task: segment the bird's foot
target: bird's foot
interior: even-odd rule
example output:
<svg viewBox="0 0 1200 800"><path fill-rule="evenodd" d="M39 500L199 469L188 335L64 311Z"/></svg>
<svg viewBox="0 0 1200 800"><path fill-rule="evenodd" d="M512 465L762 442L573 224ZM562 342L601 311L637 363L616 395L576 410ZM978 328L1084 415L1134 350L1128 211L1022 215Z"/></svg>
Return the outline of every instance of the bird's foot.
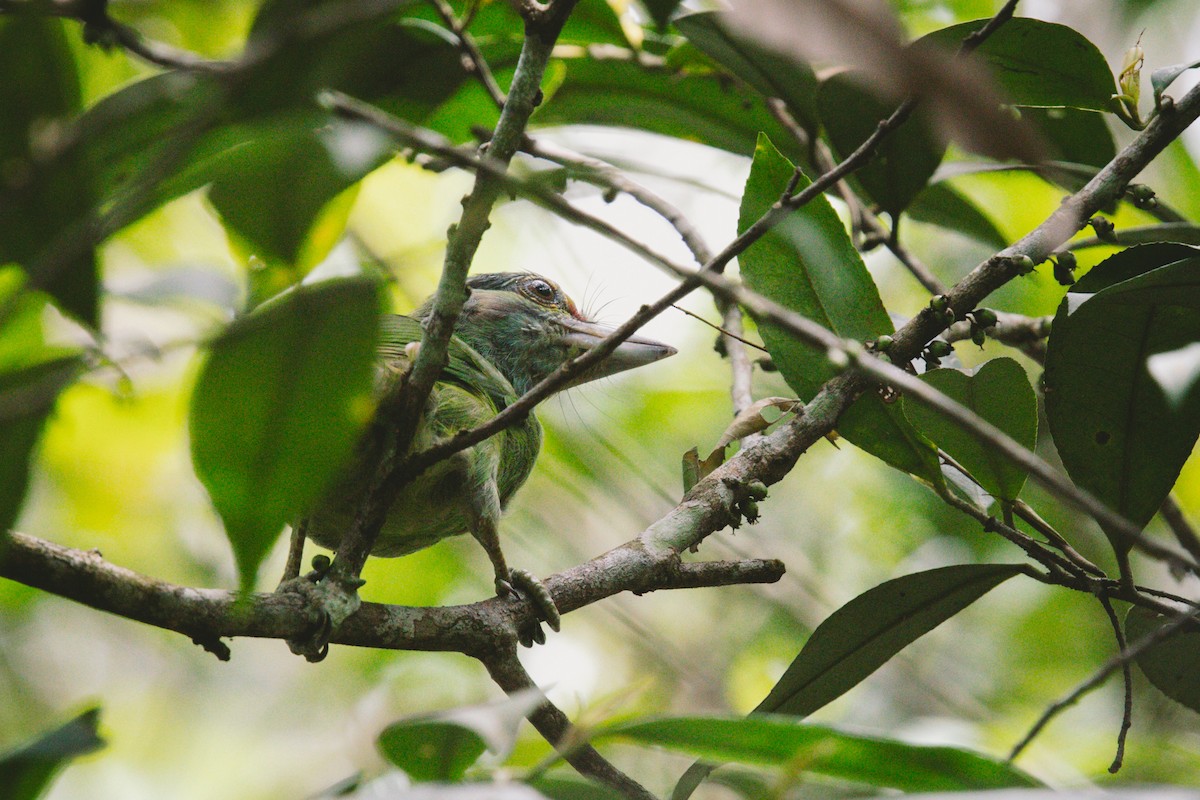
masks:
<svg viewBox="0 0 1200 800"><path fill-rule="evenodd" d="M340 577L333 573L329 559L322 555L313 558L313 569L310 573L282 582L276 592L298 594L304 598L309 624L302 635L287 641L293 653L304 656L310 662L319 662L328 655L330 639L341 623L358 609L361 603L357 590L365 582L356 577Z"/></svg>
<svg viewBox="0 0 1200 800"><path fill-rule="evenodd" d="M553 598L542 582L528 571L519 569L511 569L507 581L497 576L496 585L497 595L501 597L512 597L518 600L530 600L538 611L539 615L553 631L558 632L561 626L561 615ZM534 620L518 631L518 640L524 647L530 647L534 644L545 644L546 636L539 621Z"/></svg>

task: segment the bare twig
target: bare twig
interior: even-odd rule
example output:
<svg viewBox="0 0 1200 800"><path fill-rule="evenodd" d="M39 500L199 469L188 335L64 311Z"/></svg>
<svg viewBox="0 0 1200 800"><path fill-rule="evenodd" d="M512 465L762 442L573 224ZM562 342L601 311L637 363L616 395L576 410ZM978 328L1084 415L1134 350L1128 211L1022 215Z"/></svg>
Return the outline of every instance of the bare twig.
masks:
<svg viewBox="0 0 1200 800"><path fill-rule="evenodd" d="M711 250L700 234L678 208L644 186L632 180L622 171L605 161L578 153L551 142L527 138L521 149L528 154L566 167L569 171L569 177L608 189L625 193L643 205L653 210L674 227L699 264L704 264L711 260Z"/></svg>
<svg viewBox="0 0 1200 800"><path fill-rule="evenodd" d="M507 99L504 92L496 80L487 62L472 36L466 31L466 25L455 17L453 10L445 0L429 0L443 22L457 38L464 57L464 65L475 74L497 107L503 109Z"/></svg>
<svg viewBox="0 0 1200 800"><path fill-rule="evenodd" d="M1125 647L1117 654L1109 659L1091 676L1066 695L1048 707L1022 739L1013 748L1009 756L1009 761L1015 760L1021 753L1055 716L1077 702L1085 695L1102 685L1112 673L1119 669L1124 669L1139 656L1155 645L1166 639L1195 618L1197 607L1193 606L1172 616L1161 627L1130 645Z"/></svg>
<svg viewBox="0 0 1200 800"><path fill-rule="evenodd" d="M547 698L527 717L541 735L555 747L565 760L579 772L633 800L655 800L654 795L610 763L591 745L582 740L576 733L568 717ZM481 659L493 680L508 694L538 688L521 664L515 647L497 651Z"/></svg>
<svg viewBox="0 0 1200 800"><path fill-rule="evenodd" d="M1195 560L1200 561L1200 537L1187 519L1177 501L1173 495L1168 495L1164 500L1158 511L1174 535L1177 541Z"/></svg>
<svg viewBox="0 0 1200 800"><path fill-rule="evenodd" d="M1108 771L1114 774L1118 772L1123 762L1127 734L1132 724L1132 673L1129 659L1125 659L1121 665L1123 681L1124 695L1122 722L1118 734L1116 752ZM1126 651L1127 645L1121 624L1110 598L1106 592L1101 591L1097 595L1113 630L1119 653Z"/></svg>

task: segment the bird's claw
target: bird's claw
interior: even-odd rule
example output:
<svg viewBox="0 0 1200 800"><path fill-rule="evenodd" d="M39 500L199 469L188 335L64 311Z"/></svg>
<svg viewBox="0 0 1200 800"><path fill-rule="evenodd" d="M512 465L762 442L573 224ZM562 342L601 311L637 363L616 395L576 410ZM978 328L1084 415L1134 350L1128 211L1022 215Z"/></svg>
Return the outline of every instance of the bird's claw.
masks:
<svg viewBox="0 0 1200 800"><path fill-rule="evenodd" d="M356 590L364 583L359 579L340 581L329 576L330 564L328 557L319 556L313 559L313 572L282 582L276 592L298 594L304 598L310 623L303 634L287 642L293 653L304 656L310 662L320 662L328 655L330 638L344 620L356 611L361 603Z"/></svg>
<svg viewBox="0 0 1200 800"><path fill-rule="evenodd" d="M561 616L553 598L540 580L526 570L511 569L508 580L498 577L496 583L498 596L508 596L520 600L528 599L538 611L539 615L553 631L558 632L561 628ZM534 644L545 644L546 636L539 621L535 620L518 631L518 640L522 646L530 647Z"/></svg>

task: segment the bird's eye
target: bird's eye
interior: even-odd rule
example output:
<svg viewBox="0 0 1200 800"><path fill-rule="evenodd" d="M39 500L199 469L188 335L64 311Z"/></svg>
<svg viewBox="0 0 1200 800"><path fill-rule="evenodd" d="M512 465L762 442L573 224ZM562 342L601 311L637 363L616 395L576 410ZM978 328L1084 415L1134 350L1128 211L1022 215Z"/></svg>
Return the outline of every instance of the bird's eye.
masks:
<svg viewBox="0 0 1200 800"><path fill-rule="evenodd" d="M541 301L552 302L556 297L556 293L553 287L547 281L541 280L533 280L525 285L534 298Z"/></svg>

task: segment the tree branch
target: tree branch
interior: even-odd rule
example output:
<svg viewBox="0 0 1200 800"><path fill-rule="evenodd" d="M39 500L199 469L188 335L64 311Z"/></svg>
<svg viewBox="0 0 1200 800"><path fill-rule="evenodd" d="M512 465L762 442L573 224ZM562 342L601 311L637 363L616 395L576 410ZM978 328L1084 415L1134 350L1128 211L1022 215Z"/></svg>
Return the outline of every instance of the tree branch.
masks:
<svg viewBox="0 0 1200 800"><path fill-rule="evenodd" d="M181 633L208 645L222 638L240 637L293 639L308 632L307 605L299 595L283 593L241 595L225 590L184 587L153 578L105 561L99 552L70 548L12 531L0 550L0 576L125 618ZM517 628L531 612L525 605L497 597L469 605L425 608L365 603L331 637L333 643L387 649L459 652L478 657L509 641L515 646ZM636 539L589 562L549 578L546 582L563 614L624 591L643 593L655 591L778 581L784 571L782 563L772 560L682 563L673 552L650 553ZM597 582L604 568L614 568L620 573Z"/></svg>
<svg viewBox="0 0 1200 800"><path fill-rule="evenodd" d="M564 759L581 774L615 790L631 800L655 800L654 795L610 763L591 745L579 739L568 716L546 698L527 718L543 737L554 746ZM508 694L524 690L538 688L519 661L516 647L496 651L481 659L493 680Z"/></svg>

